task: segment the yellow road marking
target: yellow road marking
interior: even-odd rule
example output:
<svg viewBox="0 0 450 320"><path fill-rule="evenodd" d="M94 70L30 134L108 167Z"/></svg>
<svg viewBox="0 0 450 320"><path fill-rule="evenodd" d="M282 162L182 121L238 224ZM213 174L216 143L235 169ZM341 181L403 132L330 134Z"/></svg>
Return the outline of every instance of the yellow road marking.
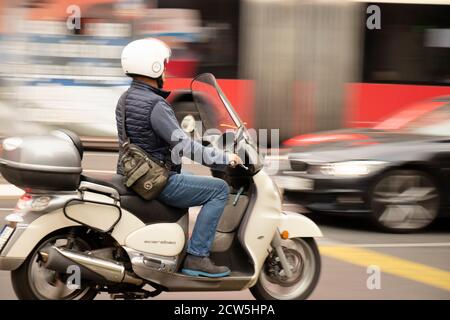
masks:
<svg viewBox="0 0 450 320"><path fill-rule="evenodd" d="M381 272L387 273L425 284L431 286L450 291L450 272L418 263L402 259L389 255L376 252L371 250L341 246L320 246L320 253L326 256L338 259L353 264L360 266L367 267L371 265L377 265L381 270Z"/></svg>

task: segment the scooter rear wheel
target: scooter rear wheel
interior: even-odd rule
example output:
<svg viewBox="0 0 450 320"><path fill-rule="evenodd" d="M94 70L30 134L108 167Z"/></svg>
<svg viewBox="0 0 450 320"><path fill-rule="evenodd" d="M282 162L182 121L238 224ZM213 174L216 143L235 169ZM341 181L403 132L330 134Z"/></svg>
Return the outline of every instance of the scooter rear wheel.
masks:
<svg viewBox="0 0 450 320"><path fill-rule="evenodd" d="M97 291L89 286L83 285L78 289L71 289L58 274L51 270L46 269L40 262L39 251L46 246L53 245L58 241L66 241L70 236L73 242L73 246L82 251L92 249L87 240L81 235L72 235L64 232L53 236L44 240L32 251L28 257L20 267L11 273L11 279L14 291L20 300L91 300L96 297Z"/></svg>
<svg viewBox="0 0 450 320"><path fill-rule="evenodd" d="M291 265L292 276L288 278L284 274L276 255L269 255L266 260L257 282L250 290L253 296L259 300L303 300L308 298L317 285L320 276L321 266L321 261L319 251L316 242L311 238L291 238L293 239L282 240L282 246L289 264Z"/></svg>

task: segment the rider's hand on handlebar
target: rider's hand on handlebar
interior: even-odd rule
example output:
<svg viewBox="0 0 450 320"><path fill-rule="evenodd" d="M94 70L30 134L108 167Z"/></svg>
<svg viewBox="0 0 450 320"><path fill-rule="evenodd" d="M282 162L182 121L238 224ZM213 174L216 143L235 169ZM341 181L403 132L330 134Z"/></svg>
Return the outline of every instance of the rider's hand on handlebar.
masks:
<svg viewBox="0 0 450 320"><path fill-rule="evenodd" d="M243 163L242 159L236 154L232 153L231 153L228 154L229 161L229 165L234 168L235 167L238 165L242 165Z"/></svg>

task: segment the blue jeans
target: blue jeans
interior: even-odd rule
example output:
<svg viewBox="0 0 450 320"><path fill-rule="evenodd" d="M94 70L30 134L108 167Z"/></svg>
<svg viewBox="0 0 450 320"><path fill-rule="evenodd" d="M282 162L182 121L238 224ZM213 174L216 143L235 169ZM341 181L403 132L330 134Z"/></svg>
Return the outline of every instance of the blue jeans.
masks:
<svg viewBox="0 0 450 320"><path fill-rule="evenodd" d="M198 176L182 173L176 174L170 176L165 187L159 196L159 200L170 206L181 208L186 208L194 206L202 206L196 221L192 235L188 244L187 253L198 256L209 256L209 252L215 236L216 228L227 202L229 191L227 183L221 179L205 176Z"/></svg>

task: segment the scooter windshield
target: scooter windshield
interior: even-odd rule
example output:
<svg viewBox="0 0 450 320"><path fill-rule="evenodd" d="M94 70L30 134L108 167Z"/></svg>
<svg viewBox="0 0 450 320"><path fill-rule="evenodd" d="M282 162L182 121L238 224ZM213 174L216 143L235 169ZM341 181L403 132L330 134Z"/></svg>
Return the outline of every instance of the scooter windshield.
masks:
<svg viewBox="0 0 450 320"><path fill-rule="evenodd" d="M232 129L236 129L240 127L242 123L239 117L217 83L215 77L209 73L204 73L194 78L191 84L191 92L195 103L206 130L212 129L216 129L222 132Z"/></svg>

